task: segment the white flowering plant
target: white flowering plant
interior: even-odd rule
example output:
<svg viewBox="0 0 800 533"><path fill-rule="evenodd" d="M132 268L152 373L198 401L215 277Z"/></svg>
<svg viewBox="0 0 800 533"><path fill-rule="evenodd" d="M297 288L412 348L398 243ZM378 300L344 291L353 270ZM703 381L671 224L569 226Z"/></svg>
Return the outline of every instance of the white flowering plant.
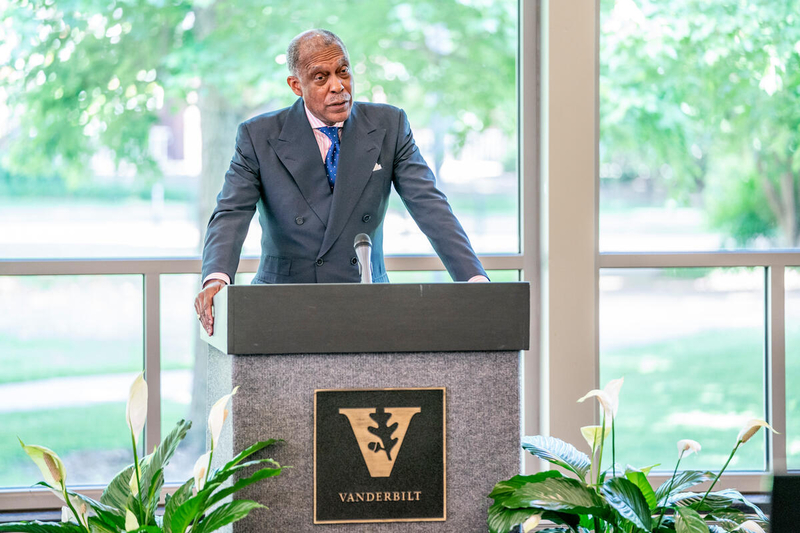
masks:
<svg viewBox="0 0 800 533"><path fill-rule="evenodd" d="M577 401L595 397L602 408L602 425L580 428L591 450L591 456L587 455L568 443L550 436L523 437L522 447L533 455L562 468L567 474L552 470L530 475L518 475L496 484L489 497L495 500L488 513L488 524L490 533L508 533L521 525L524 533L532 532L544 519L556 525L539 532L607 533L614 532L639 533L721 533L726 532L763 533L768 521L763 512L736 490L712 490L740 446L749 440L763 427L775 431L766 421L755 419L748 421L740 432L726 463L717 474L709 471L679 471L680 461L689 455L700 451L702 445L686 438L677 443L678 457L672 477L656 489L647 478L652 467L622 469L616 465L615 442L615 421L623 378L608 383L604 389L591 391ZM611 436L612 467L601 471L605 442ZM710 480L710 486L703 493L688 490Z"/></svg>
<svg viewBox="0 0 800 533"><path fill-rule="evenodd" d="M133 452L133 463L117 474L104 491L98 501L70 490L66 485L67 472L63 462L55 452L43 446L21 444L24 450L39 468L44 478L38 485L49 489L64 502L61 522L26 521L0 524L0 532L39 533L120 533L124 532L157 533L210 533L245 517L253 510L264 506L252 500L225 500L241 489L259 481L279 475L285 467L270 459L247 459L257 452L278 442L274 439L257 442L241 452L219 469L211 470L211 464L228 412L226 405L238 388L218 400L210 410L208 425L211 436L211 449L196 461L194 475L171 494L167 494L162 503L161 494L164 483L164 469L191 427L191 422L181 420L152 453L140 458L137 451L147 414L147 385L141 373L131 385L126 410L126 416ZM163 513L155 511L163 504Z"/></svg>

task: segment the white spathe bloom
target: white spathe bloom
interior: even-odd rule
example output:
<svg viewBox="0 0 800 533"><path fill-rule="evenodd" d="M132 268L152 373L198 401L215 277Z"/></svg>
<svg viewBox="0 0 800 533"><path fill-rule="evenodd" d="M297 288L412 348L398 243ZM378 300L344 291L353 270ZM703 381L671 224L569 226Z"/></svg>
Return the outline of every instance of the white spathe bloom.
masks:
<svg viewBox="0 0 800 533"><path fill-rule="evenodd" d="M68 506L62 506L62 511L61 522L76 522L88 528L88 518L87 511L88 511L86 503L74 496L70 496L70 502L74 508L75 508L79 515L77 520L71 510ZM60 497L63 501L63 496Z"/></svg>
<svg viewBox="0 0 800 533"><path fill-rule="evenodd" d="M523 533L528 533L534 530L539 524L541 519L541 515L537 514L530 517L522 524L523 529Z"/></svg>
<svg viewBox="0 0 800 533"><path fill-rule="evenodd" d="M620 390L624 382L624 378L620 378L609 381L602 390L596 389L592 390L577 401L582 402L591 397L596 397L604 411L604 415L607 419L612 420L616 417L619 405L619 398Z"/></svg>
<svg viewBox="0 0 800 533"><path fill-rule="evenodd" d="M137 496L139 492L139 484L137 481L137 471L132 469L131 477L129 481L129 487L133 495ZM138 475L139 473L139 481L144 481L142 478L143 472L149 464L150 459L150 455L139 462Z"/></svg>
<svg viewBox="0 0 800 533"><path fill-rule="evenodd" d="M606 427L604 432L602 426L596 425L589 426L585 426L580 428L582 435L591 449L594 450L596 446L600 444L605 438L607 438L611 431L610 425Z"/></svg>
<svg viewBox="0 0 800 533"><path fill-rule="evenodd" d="M745 443L756 434L761 427L766 427L774 433L779 433L773 429L770 424L763 420L759 419L749 419L737 436L737 442Z"/></svg>
<svg viewBox="0 0 800 533"><path fill-rule="evenodd" d="M144 374L140 373L131 385L127 402L126 411L126 420L134 439L135 444L138 444L139 437L145 425L147 413L148 393L147 384L144 378Z"/></svg>
<svg viewBox="0 0 800 533"><path fill-rule="evenodd" d="M689 439L682 439L677 442L677 446L680 457L691 455L693 453L699 453L701 450L701 446L699 442Z"/></svg>
<svg viewBox="0 0 800 533"><path fill-rule="evenodd" d="M48 448L36 445L26 445L19 439L20 444L25 452L34 462L39 468L44 477L45 482L53 487L59 487L65 482L66 476L66 472L64 464L57 454Z"/></svg>
<svg viewBox="0 0 800 533"><path fill-rule="evenodd" d="M765 533L764 529L756 522L752 520L747 520L739 525L734 531L740 530L745 531L749 533Z"/></svg>
<svg viewBox="0 0 800 533"><path fill-rule="evenodd" d="M202 490L205 484L208 465L211 452L209 451L199 457L194 466L193 470L193 474L195 481L195 486L198 492Z"/></svg>
<svg viewBox="0 0 800 533"><path fill-rule="evenodd" d="M235 395L239 387L238 386L233 389L231 393L223 396L214 404L210 410L208 421L208 425L211 436L211 451L216 448L222 429L224 423L229 413L229 412L226 408L227 403L233 395Z"/></svg>
<svg viewBox="0 0 800 533"><path fill-rule="evenodd" d="M130 510L126 508L125 523L125 531L133 531L139 528L139 524L134 514Z"/></svg>

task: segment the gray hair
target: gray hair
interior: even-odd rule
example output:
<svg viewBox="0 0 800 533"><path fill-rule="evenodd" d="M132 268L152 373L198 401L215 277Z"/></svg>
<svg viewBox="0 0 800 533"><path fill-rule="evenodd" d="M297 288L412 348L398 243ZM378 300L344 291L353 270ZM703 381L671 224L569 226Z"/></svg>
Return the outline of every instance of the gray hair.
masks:
<svg viewBox="0 0 800 533"><path fill-rule="evenodd" d="M335 34L329 30L321 29L312 29L302 33L293 38L286 51L287 65L291 75L298 76L300 53L302 45L314 41L318 41L320 46L328 46L336 44L340 46L347 57L347 50L342 40Z"/></svg>

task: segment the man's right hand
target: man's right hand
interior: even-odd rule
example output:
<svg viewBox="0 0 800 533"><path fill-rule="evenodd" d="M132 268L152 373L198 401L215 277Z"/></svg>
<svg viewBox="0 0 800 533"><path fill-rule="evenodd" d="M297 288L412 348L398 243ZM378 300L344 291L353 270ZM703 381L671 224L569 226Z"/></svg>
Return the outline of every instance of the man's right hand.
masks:
<svg viewBox="0 0 800 533"><path fill-rule="evenodd" d="M214 321L212 304L214 295L220 291L226 284L224 281L217 279L210 279L204 284L203 288L195 299L195 309L202 326L206 331L209 336L213 335L213 325Z"/></svg>

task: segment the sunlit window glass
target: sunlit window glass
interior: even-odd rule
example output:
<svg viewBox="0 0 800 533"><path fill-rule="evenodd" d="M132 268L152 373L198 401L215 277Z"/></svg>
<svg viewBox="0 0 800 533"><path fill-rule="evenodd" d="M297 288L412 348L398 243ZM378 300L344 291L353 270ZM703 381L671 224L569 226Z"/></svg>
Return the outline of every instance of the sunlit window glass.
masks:
<svg viewBox="0 0 800 533"><path fill-rule="evenodd" d="M602 0L600 31L600 249L604 251L702 251L739 248L755 249L796 248L800 242L799 194L800 160L796 154L800 140L800 95L795 89L800 83L800 21L796 3L763 0L746 2L677 0L666 2L650 0Z"/></svg>
<svg viewBox="0 0 800 533"><path fill-rule="evenodd" d="M296 98L287 85L286 46L294 35L307 28L324 27L340 35L350 50L356 100L392 104L406 109L419 147L479 253L518 252L518 212L516 60L517 40L517 1L415 0L404 2L325 1L252 3L224 0L199 4L186 1L96 4L85 0L69 3L57 0L45 2L2 2L0 30L0 257L174 257L199 255L208 217L232 156L237 124L245 119L292 104ZM387 253L433 253L396 198L385 219ZM249 256L259 254L259 231L256 223L243 251Z"/></svg>
<svg viewBox="0 0 800 533"><path fill-rule="evenodd" d="M701 442L703 452L681 466L687 469L720 469L736 443L738 432L750 418L765 418L764 363L764 269L683 268L679 269L602 269L600 278L600 380L603 385L612 379L624 377L616 426L617 463L644 467L659 463L658 469L671 470L677 457L676 443L683 438ZM766 465L764 434L739 449L730 466L733 470L763 470Z"/></svg>
<svg viewBox="0 0 800 533"><path fill-rule="evenodd" d="M142 276L0 276L0 421L0 487L29 487L42 479L39 470L23 451L18 441L49 447L63 459L69 483L75 485L107 483L119 471L133 461L129 430L126 423L126 403L130 386L143 364L142 326Z"/></svg>

